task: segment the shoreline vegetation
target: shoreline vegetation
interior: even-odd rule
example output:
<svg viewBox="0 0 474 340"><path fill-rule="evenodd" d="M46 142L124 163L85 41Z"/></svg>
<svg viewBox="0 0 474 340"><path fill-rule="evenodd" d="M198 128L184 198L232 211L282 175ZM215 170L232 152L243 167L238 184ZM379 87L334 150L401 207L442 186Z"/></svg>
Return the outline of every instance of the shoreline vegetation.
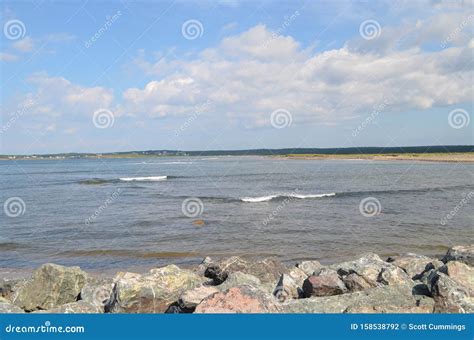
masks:
<svg viewBox="0 0 474 340"><path fill-rule="evenodd" d="M451 247L444 256L438 258L408 253L384 258L369 252L346 262L323 265L315 260L303 261L287 266L273 259L248 260L237 256L215 260L207 257L198 265L187 268L170 265L152 269L146 273L119 272L109 277L90 274L77 267L69 267L53 264L44 264L27 278L14 278L4 277L0 279L0 313L240 313L474 313L474 245Z"/></svg>

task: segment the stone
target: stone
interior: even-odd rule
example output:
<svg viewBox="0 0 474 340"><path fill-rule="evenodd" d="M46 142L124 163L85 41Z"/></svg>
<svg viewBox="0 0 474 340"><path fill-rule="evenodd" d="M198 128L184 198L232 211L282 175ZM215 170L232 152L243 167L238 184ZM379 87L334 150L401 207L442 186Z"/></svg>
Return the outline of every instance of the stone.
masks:
<svg viewBox="0 0 474 340"><path fill-rule="evenodd" d="M178 303L179 307L183 310L194 311L197 305L201 303L205 299L210 296L216 293L220 292L216 287L210 286L201 286L194 288L183 293L179 299Z"/></svg>
<svg viewBox="0 0 474 340"><path fill-rule="evenodd" d="M430 264L437 261L436 259L421 255L411 253L407 253L402 255L388 258L386 261L404 270L408 274L410 278L415 279L419 278L421 274L425 271L426 267Z"/></svg>
<svg viewBox="0 0 474 340"><path fill-rule="evenodd" d="M286 274L282 274L273 292L273 294L279 302L284 302L289 299L296 298L300 296L302 292L299 286L295 282L292 277Z"/></svg>
<svg viewBox="0 0 474 340"><path fill-rule="evenodd" d="M292 278L297 285L298 287L302 287L304 280L306 280L307 279L309 275L307 275L304 271L299 268L295 266L296 267L291 267L288 271L288 275Z"/></svg>
<svg viewBox="0 0 474 340"><path fill-rule="evenodd" d="M252 261L248 261L238 256L234 256L222 260L215 264L212 264L206 271L206 277L211 278L218 284L224 282L227 277L227 275L233 272L239 271L243 273L252 275L260 279L263 284L268 283L272 285L279 279L280 275L287 272L287 268L281 263L272 259L267 259Z"/></svg>
<svg viewBox="0 0 474 340"><path fill-rule="evenodd" d="M457 261L451 261L446 263L443 267L439 268L439 271L449 276L449 277L460 285L467 289L471 297L474 297L474 269L471 267L461 262Z"/></svg>
<svg viewBox="0 0 474 340"><path fill-rule="evenodd" d="M398 313L404 311L408 311L419 312L420 310L429 311L433 309L434 302L431 298L423 296L413 296L412 291L413 287L409 284L395 286L384 286L376 287L361 291L339 295L319 297L314 297L303 299L290 300L282 306L282 313L341 313L354 312L368 310L372 311L375 310L380 313Z"/></svg>
<svg viewBox="0 0 474 340"><path fill-rule="evenodd" d="M231 288L224 292L217 293L203 300L196 308L195 313L275 313L280 311L280 309L275 298L271 295L254 287L244 285L244 286L235 287Z"/></svg>
<svg viewBox="0 0 474 340"><path fill-rule="evenodd" d="M348 290L348 291L353 292L359 291L367 289L374 287L373 286L367 282L364 278L356 273L352 273L344 277L343 276L343 281Z"/></svg>
<svg viewBox="0 0 474 340"><path fill-rule="evenodd" d="M474 266L474 244L470 245L461 245L450 248L447 253L443 258L443 262L455 261L459 261L471 266Z"/></svg>
<svg viewBox="0 0 474 340"><path fill-rule="evenodd" d="M303 271L306 275L307 277L313 274L316 270L321 268L322 266L319 261L313 260L309 261L303 261L296 264L296 267Z"/></svg>
<svg viewBox="0 0 474 340"><path fill-rule="evenodd" d="M99 308L101 307L84 301L79 301L75 302L66 304L47 310L43 310L32 312L35 313L61 314L96 314L103 313L103 309Z"/></svg>
<svg viewBox="0 0 474 340"><path fill-rule="evenodd" d="M464 287L445 274L440 272L438 272L431 275L430 290L435 302L434 312L439 313L474 313L474 302L472 298L470 298L468 290Z"/></svg>
<svg viewBox="0 0 474 340"><path fill-rule="evenodd" d="M106 312L122 313L161 313L166 311L171 304L176 302L181 294L188 290L198 286L204 283L203 278L190 270L182 269L174 265L164 267L150 270L149 273L142 275L134 273L124 272L118 273L114 279L114 285L110 299L106 302L105 309Z"/></svg>
<svg viewBox="0 0 474 340"><path fill-rule="evenodd" d="M377 282L379 282L385 285L397 285L407 283L411 283L411 279L407 273L405 271L398 267L392 266L388 267L383 267L381 270L377 279Z"/></svg>
<svg viewBox="0 0 474 340"><path fill-rule="evenodd" d="M83 301L96 306L103 309L106 303L110 298L114 284L112 278L105 278L101 279L95 278L89 278L84 286L81 291L80 298Z"/></svg>
<svg viewBox="0 0 474 340"><path fill-rule="evenodd" d="M24 313L24 311L20 308L12 304L11 303L10 301L2 297L0 297L0 314L7 313Z"/></svg>
<svg viewBox="0 0 474 340"><path fill-rule="evenodd" d="M347 292L347 288L339 276L336 271L330 270L326 270L318 274L320 275L313 275L309 277L304 281L303 286L304 297L319 296L326 296L342 294Z"/></svg>
<svg viewBox="0 0 474 340"><path fill-rule="evenodd" d="M4 278L0 280L0 297L6 297L12 294L15 286L16 285L23 280L15 279L8 279Z"/></svg>
<svg viewBox="0 0 474 340"><path fill-rule="evenodd" d="M257 287L261 287L262 285L260 279L252 275L243 273L238 271L237 272L233 272L229 274L227 280L222 284L215 287L221 291L224 291L236 286L247 285Z"/></svg>
<svg viewBox="0 0 474 340"><path fill-rule="evenodd" d="M35 271L32 278L21 283L16 289L11 298L13 304L27 311L32 311L40 309L50 309L68 303L76 301L78 298L82 288L86 282L87 274L78 267L66 267L54 264L45 264Z"/></svg>

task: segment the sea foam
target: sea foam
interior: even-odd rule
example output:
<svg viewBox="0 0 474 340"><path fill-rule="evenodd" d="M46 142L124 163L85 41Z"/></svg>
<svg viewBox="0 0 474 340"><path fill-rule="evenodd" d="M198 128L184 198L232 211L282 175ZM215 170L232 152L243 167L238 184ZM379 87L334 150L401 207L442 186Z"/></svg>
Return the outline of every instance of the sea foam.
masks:
<svg viewBox="0 0 474 340"><path fill-rule="evenodd" d="M264 196L252 197L243 197L239 199L243 202L250 203L266 202L269 201L276 199L287 198L305 199L310 198L315 198L332 197L336 195L336 193L325 193L323 194L309 194L305 195L301 194L277 194Z"/></svg>
<svg viewBox="0 0 474 340"><path fill-rule="evenodd" d="M162 181L167 179L167 176L152 176L148 177L130 177L118 178L122 181L128 181L126 182L133 181Z"/></svg>

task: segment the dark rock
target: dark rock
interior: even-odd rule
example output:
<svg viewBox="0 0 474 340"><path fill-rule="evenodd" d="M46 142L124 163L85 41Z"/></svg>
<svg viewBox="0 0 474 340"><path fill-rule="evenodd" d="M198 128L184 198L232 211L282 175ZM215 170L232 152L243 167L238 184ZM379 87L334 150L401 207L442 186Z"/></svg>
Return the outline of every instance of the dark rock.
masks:
<svg viewBox="0 0 474 340"><path fill-rule="evenodd" d="M471 266L474 266L474 245L463 245L465 246L459 245L461 246L456 246L448 250L447 254L443 257L443 262L455 261L459 261Z"/></svg>
<svg viewBox="0 0 474 340"><path fill-rule="evenodd" d="M228 275L227 271L226 271L222 269L217 264L215 265L211 265L205 269L204 276L213 280L215 285L219 285L221 284L227 279Z"/></svg>
<svg viewBox="0 0 474 340"><path fill-rule="evenodd" d="M348 291L343 282L335 271L326 271L320 273L317 275L313 275L309 277L304 281L303 286L304 297L319 296L326 296L342 294Z"/></svg>

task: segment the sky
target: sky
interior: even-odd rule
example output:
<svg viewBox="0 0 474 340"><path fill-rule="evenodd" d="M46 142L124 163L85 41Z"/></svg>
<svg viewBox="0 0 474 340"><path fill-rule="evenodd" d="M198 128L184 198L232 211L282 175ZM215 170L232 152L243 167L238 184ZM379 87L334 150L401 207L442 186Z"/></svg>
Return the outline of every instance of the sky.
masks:
<svg viewBox="0 0 474 340"><path fill-rule="evenodd" d="M204 150L302 147L328 147L454 145L474 144L473 92L474 2L465 0L391 1L261 1L181 1L73 1L1 1L1 33L0 71L1 89L0 154L21 154L75 152L106 152L155 149Z"/></svg>

